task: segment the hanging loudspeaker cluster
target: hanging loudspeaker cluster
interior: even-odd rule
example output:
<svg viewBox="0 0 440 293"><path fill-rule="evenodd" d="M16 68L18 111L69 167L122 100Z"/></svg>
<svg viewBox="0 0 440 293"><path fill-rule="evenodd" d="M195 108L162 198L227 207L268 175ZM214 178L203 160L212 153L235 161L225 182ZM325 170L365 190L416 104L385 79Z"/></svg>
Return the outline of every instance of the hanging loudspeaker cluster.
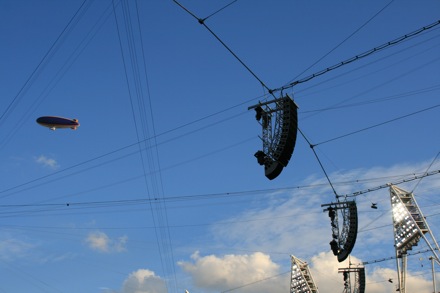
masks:
<svg viewBox="0 0 440 293"><path fill-rule="evenodd" d="M338 261L341 262L345 260L350 254L355 245L356 239L357 239L358 225L357 207L355 202L353 201L348 201L347 204L349 209L345 208L347 213L347 209L349 214L348 217L349 221L348 226L348 231L345 243L342 245L341 250L338 255ZM347 225L347 223L343 224Z"/></svg>
<svg viewBox="0 0 440 293"><path fill-rule="evenodd" d="M357 207L355 201L347 201L320 205L323 206L330 206L323 211L328 212L331 220L332 234L332 240L329 244L333 253L337 258L339 262L343 262L350 254L355 246L358 230L358 222ZM337 210L339 210L343 221L342 228L340 231Z"/></svg>
<svg viewBox="0 0 440 293"><path fill-rule="evenodd" d="M271 180L277 177L288 164L294 150L296 142L298 125L298 107L290 97L287 95L279 99L263 103L248 108L256 110L256 120L261 121L262 119L263 134L262 138L263 142L263 150L256 151L255 156L259 164L265 166L265 176Z"/></svg>

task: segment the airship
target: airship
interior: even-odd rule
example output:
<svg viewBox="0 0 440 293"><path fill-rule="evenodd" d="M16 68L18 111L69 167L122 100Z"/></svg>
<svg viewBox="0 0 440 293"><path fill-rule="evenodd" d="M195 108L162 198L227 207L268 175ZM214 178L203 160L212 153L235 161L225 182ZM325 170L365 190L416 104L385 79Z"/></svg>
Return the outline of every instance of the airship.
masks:
<svg viewBox="0 0 440 293"><path fill-rule="evenodd" d="M76 130L80 125L77 119L72 119L55 116L42 116L44 117L40 117L35 121L39 124L52 130L56 130L58 128L70 128L74 130Z"/></svg>

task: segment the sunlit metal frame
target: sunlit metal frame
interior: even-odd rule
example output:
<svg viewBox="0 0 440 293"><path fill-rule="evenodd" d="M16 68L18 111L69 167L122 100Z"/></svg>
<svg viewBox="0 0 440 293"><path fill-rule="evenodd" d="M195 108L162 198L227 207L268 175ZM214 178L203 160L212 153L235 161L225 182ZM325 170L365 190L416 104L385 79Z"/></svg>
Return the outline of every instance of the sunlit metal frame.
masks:
<svg viewBox="0 0 440 293"><path fill-rule="evenodd" d="M436 262L440 263L439 258L435 250L439 250L438 244L431 232L427 222L416 201L413 193L404 190L394 185L390 185L390 196L392 211L393 227L397 269L398 273L398 289L400 293L406 293L406 287L407 255L407 252L417 245L421 238L423 238L430 249ZM434 248L424 234L429 234L436 248Z"/></svg>
<svg viewBox="0 0 440 293"><path fill-rule="evenodd" d="M365 291L365 268L362 266L358 267L354 267L356 268L351 267L347 268L340 268L338 269L338 273L347 274L347 279L345 280L344 278L344 288L343 293L364 293ZM351 282L351 273L355 274L354 282L354 286L352 289Z"/></svg>
<svg viewBox="0 0 440 293"><path fill-rule="evenodd" d="M311 273L306 262L292 255L291 256L291 274L290 293L319 293L317 286L316 286Z"/></svg>

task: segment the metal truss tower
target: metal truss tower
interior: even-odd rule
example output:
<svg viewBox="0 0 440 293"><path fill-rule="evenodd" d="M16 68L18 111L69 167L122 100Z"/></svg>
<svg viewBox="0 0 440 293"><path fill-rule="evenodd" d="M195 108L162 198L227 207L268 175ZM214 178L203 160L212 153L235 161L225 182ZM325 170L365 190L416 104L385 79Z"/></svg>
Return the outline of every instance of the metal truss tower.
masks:
<svg viewBox="0 0 440 293"><path fill-rule="evenodd" d="M328 213L331 221L332 233L332 241L330 242L330 246L333 253L337 257L339 262L344 261L350 254L355 244L357 238L358 222L357 207L355 201L346 201L342 202L321 205L322 207L327 206L329 207L323 210ZM338 211L340 212L342 219L342 227L339 226L340 222L339 220Z"/></svg>
<svg viewBox="0 0 440 293"><path fill-rule="evenodd" d="M295 257L296 256L291 255L291 274L290 293L319 293L318 289L314 282L313 278L309 270L307 262Z"/></svg>
<svg viewBox="0 0 440 293"><path fill-rule="evenodd" d="M394 238L399 286L397 290L401 293L406 293L406 282L407 258L408 250L412 250L413 246L416 246L422 237L430 249L436 262L440 264L440 260L435 250L440 250L438 245L414 197L413 193L404 190L394 185L390 185L390 195L392 211ZM433 245L431 243L426 237L426 235L430 235Z"/></svg>
<svg viewBox="0 0 440 293"><path fill-rule="evenodd" d="M342 268L338 269L338 272L343 274L344 286L344 288L343 293L364 293L365 291L365 268L363 267L358 267L354 268L351 267L347 268ZM351 282L351 276L353 272L354 274L354 286L352 289Z"/></svg>

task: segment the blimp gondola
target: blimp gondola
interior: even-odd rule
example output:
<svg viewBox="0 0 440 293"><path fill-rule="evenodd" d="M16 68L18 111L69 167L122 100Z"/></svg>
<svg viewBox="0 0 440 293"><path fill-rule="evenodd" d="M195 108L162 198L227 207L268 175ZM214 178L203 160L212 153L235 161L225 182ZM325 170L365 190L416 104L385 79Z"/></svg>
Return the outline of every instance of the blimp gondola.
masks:
<svg viewBox="0 0 440 293"><path fill-rule="evenodd" d="M72 119L55 116L42 116L37 119L36 122L42 126L46 127L52 130L55 130L59 128L63 129L64 128L69 128L75 130L80 126L80 125L77 119Z"/></svg>

